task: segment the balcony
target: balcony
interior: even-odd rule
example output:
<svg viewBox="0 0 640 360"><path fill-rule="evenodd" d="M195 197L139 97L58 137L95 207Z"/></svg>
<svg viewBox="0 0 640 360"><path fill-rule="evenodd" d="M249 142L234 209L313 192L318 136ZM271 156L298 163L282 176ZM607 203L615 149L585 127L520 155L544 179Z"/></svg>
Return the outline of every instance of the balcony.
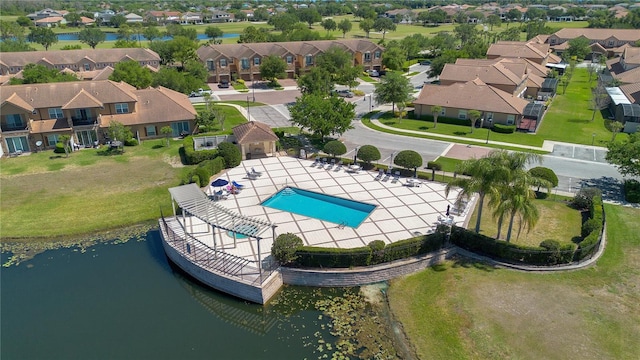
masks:
<svg viewBox="0 0 640 360"><path fill-rule="evenodd" d="M28 131L28 125L26 124L2 124L1 127L1 131L4 132L13 132Z"/></svg>
<svg viewBox="0 0 640 360"><path fill-rule="evenodd" d="M72 120L73 126L81 126L92 125L97 124L97 118L95 117L72 117Z"/></svg>

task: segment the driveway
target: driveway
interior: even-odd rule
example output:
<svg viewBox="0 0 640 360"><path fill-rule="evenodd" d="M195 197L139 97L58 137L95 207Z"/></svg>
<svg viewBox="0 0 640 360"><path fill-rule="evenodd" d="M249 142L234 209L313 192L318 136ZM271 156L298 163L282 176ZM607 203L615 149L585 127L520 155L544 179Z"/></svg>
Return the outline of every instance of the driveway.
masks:
<svg viewBox="0 0 640 360"><path fill-rule="evenodd" d="M268 125L271 127L288 127L292 126L291 122L288 119L288 111L284 105L269 105L265 106L250 107L251 116L255 119Z"/></svg>
<svg viewBox="0 0 640 360"><path fill-rule="evenodd" d="M561 144L555 143L553 147L553 151L549 155L568 158L579 160L591 161L603 163L606 163L605 157L606 157L607 152L606 148L592 147L581 145L566 144Z"/></svg>

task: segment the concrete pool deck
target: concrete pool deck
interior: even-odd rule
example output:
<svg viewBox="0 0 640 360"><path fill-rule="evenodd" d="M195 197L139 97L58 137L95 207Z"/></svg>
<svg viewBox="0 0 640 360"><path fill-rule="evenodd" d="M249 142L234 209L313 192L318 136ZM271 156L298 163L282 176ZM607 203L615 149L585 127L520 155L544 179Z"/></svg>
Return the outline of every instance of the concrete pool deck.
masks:
<svg viewBox="0 0 640 360"><path fill-rule="evenodd" d="M423 181L419 187L405 187L406 177L392 184L392 178L384 182L375 180L377 173L361 170L356 173L346 172L344 167L338 171L312 166L313 161L284 156L246 160L237 167L230 169L219 177L230 182L234 180L245 186L240 193L216 202L230 210L277 224L276 236L285 233L292 233L301 237L307 246L350 248L365 246L374 240L381 240L388 244L428 232L445 213L448 205L452 207L459 191L453 190L446 198L444 194L445 184ZM369 203L378 206L357 228L341 227L336 224L261 206L262 202L285 186L290 186ZM256 239L237 239L234 246L234 238L216 228L217 249L253 261L258 259ZM206 225L193 219L193 235L209 246L214 247L212 233L206 233ZM261 259L269 257L273 239L270 231L261 235L260 247ZM455 223L462 224L470 214L468 209L473 207L469 204L463 213L453 218ZM262 175L252 180L247 178L247 172L251 172L253 168Z"/></svg>

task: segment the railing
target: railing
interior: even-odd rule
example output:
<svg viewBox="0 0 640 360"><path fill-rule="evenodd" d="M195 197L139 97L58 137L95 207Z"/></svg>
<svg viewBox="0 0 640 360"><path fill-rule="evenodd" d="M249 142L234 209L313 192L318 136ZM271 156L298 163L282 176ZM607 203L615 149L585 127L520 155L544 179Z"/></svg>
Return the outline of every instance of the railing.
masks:
<svg viewBox="0 0 640 360"><path fill-rule="evenodd" d="M2 132L21 131L26 131L28 130L28 126L27 124L15 125L4 125L4 123L1 127Z"/></svg>
<svg viewBox="0 0 640 360"><path fill-rule="evenodd" d="M74 126L90 125L97 124L97 118L95 117L88 117L84 118L72 117L72 121Z"/></svg>
<svg viewBox="0 0 640 360"><path fill-rule="evenodd" d="M262 271L262 275L255 261L248 260L225 252L214 249L186 232L182 234L176 233L163 216L161 225L163 231L166 236L165 240L191 262L204 269L238 278L253 285L260 284L267 279L274 272L277 267L275 262L271 261L263 262Z"/></svg>

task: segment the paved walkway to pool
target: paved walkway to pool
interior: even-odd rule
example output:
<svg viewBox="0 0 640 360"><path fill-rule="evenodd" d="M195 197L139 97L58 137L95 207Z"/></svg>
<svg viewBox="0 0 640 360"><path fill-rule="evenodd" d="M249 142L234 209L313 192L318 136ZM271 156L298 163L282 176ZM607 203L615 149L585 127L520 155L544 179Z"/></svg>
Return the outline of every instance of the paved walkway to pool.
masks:
<svg viewBox="0 0 640 360"><path fill-rule="evenodd" d="M382 240L387 244L426 233L437 223L438 217L445 214L448 204L452 207L458 192L453 190L446 198L444 194L444 184L425 181L418 187L405 187L406 177L395 183L390 179L384 182L375 180L377 173L361 170L357 173L346 172L344 167L338 171L312 166L313 161L284 156L243 161L239 166L228 170L221 178L243 184L244 190L217 203L243 215L261 218L277 224L276 234L292 233L301 237L306 245L313 246L349 248L365 246L374 240ZM262 202L287 185L377 205L376 209L357 228L341 227L336 224L261 206ZM235 246L232 236L216 231L217 248L252 261L257 259L256 240L237 239ZM260 243L261 259L269 257L273 238L269 230ZM204 232L195 236L213 247L213 238L210 234L204 234L205 226L194 221L193 232ZM469 214L468 208L462 214L454 217L454 222L461 225ZM253 180L247 179L247 173L253 169L263 174Z"/></svg>

